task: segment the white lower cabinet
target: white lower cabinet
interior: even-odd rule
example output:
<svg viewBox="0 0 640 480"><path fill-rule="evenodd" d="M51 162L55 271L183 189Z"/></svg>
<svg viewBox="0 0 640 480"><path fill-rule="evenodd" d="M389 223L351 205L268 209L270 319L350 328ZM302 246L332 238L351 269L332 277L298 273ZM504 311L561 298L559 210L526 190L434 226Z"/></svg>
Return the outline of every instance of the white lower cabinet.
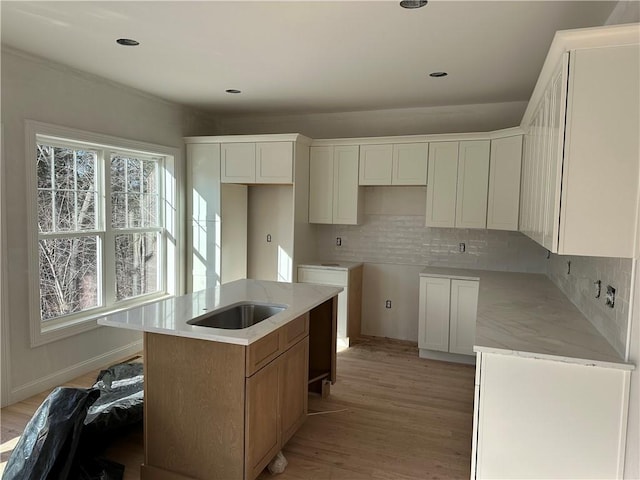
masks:
<svg viewBox="0 0 640 480"><path fill-rule="evenodd" d="M570 363L563 359L524 358L517 355L479 352L476 364L476 388L471 478L503 479L526 478L551 479L569 478L578 479L610 479L623 478L630 371L605 366Z"/></svg>
<svg viewBox="0 0 640 480"><path fill-rule="evenodd" d="M475 337L475 325L476 321L479 286L479 280L466 280L437 277L421 276L420 281L419 306L419 327L418 346L423 357L429 357L429 351L434 351L473 356L473 348Z"/></svg>

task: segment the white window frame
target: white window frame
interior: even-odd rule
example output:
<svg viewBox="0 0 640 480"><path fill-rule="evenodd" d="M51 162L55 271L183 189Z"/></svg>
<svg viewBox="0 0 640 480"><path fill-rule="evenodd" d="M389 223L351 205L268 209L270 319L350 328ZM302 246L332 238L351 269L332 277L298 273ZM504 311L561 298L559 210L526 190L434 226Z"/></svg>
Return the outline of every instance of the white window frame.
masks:
<svg viewBox="0 0 640 480"><path fill-rule="evenodd" d="M38 346L100 327L96 320L104 315L153 302L166 297L183 293L184 285L181 257L183 245L180 218L183 218L182 205L182 159L181 150L177 148L146 143L28 120L25 120L28 206L29 266L29 314L31 347ZM158 293L145 295L120 301L115 305L106 305L44 321L41 320L40 303L39 247L38 214L38 197L36 159L38 142L43 143L66 144L103 150L105 157L103 166L98 165L98 181L102 182L109 178L108 167L111 154L137 155L143 158L162 157L163 163L161 175L159 215L164 224L159 255L163 273ZM126 233L130 230L108 228L108 234L88 230L87 235L102 235L103 242L113 241L115 233ZM99 295L106 302L114 300L105 296L105 285ZM99 202L108 208L111 202L109 197ZM116 268L108 263L114 258L105 258L106 268ZM75 237L85 232L74 232Z"/></svg>

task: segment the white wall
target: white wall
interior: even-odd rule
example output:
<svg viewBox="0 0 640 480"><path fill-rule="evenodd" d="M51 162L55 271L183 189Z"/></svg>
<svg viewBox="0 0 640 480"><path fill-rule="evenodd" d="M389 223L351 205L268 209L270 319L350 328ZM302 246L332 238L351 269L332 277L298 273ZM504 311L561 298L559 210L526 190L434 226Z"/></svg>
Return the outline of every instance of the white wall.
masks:
<svg viewBox="0 0 640 480"><path fill-rule="evenodd" d="M181 148L183 135L212 134L213 128L206 117L162 100L77 71L14 51L2 49L2 121L4 132L5 191L6 215L1 219L7 234L6 256L8 285L7 293L8 319L3 315L2 321L10 330L9 346L10 365L3 364L3 379L8 378L9 401L13 402L58 384L139 348L140 335L132 332L104 327L36 348L30 348L29 331L27 225L26 170L33 167L33 160L25 157L25 141L24 120L28 119L140 141Z"/></svg>
<svg viewBox="0 0 640 480"><path fill-rule="evenodd" d="M217 133L225 134L301 133L313 139L426 134L473 132L481 132L497 130L516 126L520 124L527 101L501 103L413 108L352 112L297 114L262 115L229 115L217 119Z"/></svg>

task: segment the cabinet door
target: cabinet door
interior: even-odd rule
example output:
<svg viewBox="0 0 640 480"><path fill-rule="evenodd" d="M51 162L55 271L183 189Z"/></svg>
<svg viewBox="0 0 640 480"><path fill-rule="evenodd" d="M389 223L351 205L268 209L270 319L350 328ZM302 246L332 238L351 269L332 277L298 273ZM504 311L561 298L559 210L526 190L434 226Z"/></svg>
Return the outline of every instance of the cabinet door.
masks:
<svg viewBox="0 0 640 480"><path fill-rule="evenodd" d="M479 285L478 281L461 280L451 279L451 302L449 334L449 352L468 355L474 355L473 348L475 341L475 328L476 322Z"/></svg>
<svg viewBox="0 0 640 480"><path fill-rule="evenodd" d="M458 163L457 194L456 205L455 226L459 228L486 228L489 166L490 155L490 140L482 141L468 141L460 142L460 147Z"/></svg>
<svg viewBox="0 0 640 480"><path fill-rule="evenodd" d="M293 183L293 142L266 142L256 144L256 183L275 184L289 184Z"/></svg>
<svg viewBox="0 0 640 480"><path fill-rule="evenodd" d="M359 185L391 185L392 181L392 169L393 145L389 144L383 145L360 145L360 151L359 174Z"/></svg>
<svg viewBox="0 0 640 480"><path fill-rule="evenodd" d="M418 347L423 349L436 350L445 352L449 352L449 326L450 304L450 286L451 280L446 278L426 277L421 277L420 282L419 305L419 328Z"/></svg>
<svg viewBox="0 0 640 480"><path fill-rule="evenodd" d="M253 375L246 379L245 439L245 478L255 478L277 453L281 445L281 432L278 413L279 397L279 359L276 359Z"/></svg>
<svg viewBox="0 0 640 480"><path fill-rule="evenodd" d="M358 146L334 146L333 209L333 224L358 224L360 219L360 213L359 206L361 194L358 183L359 170L358 165Z"/></svg>
<svg viewBox="0 0 640 480"><path fill-rule="evenodd" d="M255 183L255 160L256 156L255 143L232 143L221 145L221 183Z"/></svg>
<svg viewBox="0 0 640 480"><path fill-rule="evenodd" d="M393 156L392 185L427 185L428 147L428 143L415 143L411 144L395 144L393 147Z"/></svg>
<svg viewBox="0 0 640 480"><path fill-rule="evenodd" d="M309 223L331 224L333 220L333 193L334 171L333 150L332 146L310 147L310 168L309 201Z"/></svg>
<svg viewBox="0 0 640 480"><path fill-rule="evenodd" d="M437 142L430 144L429 152L426 218L426 227L455 227L456 197L458 166L458 142Z"/></svg>
<svg viewBox="0 0 640 480"><path fill-rule="evenodd" d="M307 336L282 355L280 365L280 405L281 437L281 445L283 446L304 422L307 415L308 391L307 385L308 381L308 363L309 337Z"/></svg>
<svg viewBox="0 0 640 480"><path fill-rule="evenodd" d="M520 184L522 149L522 135L491 140L491 152L487 221L487 229L518 231L518 221L520 190Z"/></svg>

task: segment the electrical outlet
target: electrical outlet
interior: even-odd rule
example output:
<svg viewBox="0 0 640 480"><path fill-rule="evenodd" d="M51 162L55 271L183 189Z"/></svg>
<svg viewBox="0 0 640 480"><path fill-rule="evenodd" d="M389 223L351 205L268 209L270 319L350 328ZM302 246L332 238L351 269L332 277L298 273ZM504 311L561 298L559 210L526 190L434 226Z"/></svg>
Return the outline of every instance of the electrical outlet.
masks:
<svg viewBox="0 0 640 480"><path fill-rule="evenodd" d="M386 300L385 304L385 308L390 309L391 309L391 300Z"/></svg>
<svg viewBox="0 0 640 480"><path fill-rule="evenodd" d="M336 246L340 246L342 245L342 241L341 237L337 237L336 240Z"/></svg>
<svg viewBox="0 0 640 480"><path fill-rule="evenodd" d="M605 300L605 304L611 308L614 308L615 302L615 295L616 289L613 287L607 284L607 288Z"/></svg>
<svg viewBox="0 0 640 480"><path fill-rule="evenodd" d="M267 234L266 239L266 240L269 244L272 240L271 234Z"/></svg>
<svg viewBox="0 0 640 480"><path fill-rule="evenodd" d="M459 251L460 253L464 253L466 249L466 247L465 243L459 243Z"/></svg>
<svg viewBox="0 0 640 480"><path fill-rule="evenodd" d="M595 298L600 298L601 294L601 284L602 284L601 280L598 280L594 282L594 294Z"/></svg>
<svg viewBox="0 0 640 480"><path fill-rule="evenodd" d="M571 261L567 261L567 275L571 274Z"/></svg>

